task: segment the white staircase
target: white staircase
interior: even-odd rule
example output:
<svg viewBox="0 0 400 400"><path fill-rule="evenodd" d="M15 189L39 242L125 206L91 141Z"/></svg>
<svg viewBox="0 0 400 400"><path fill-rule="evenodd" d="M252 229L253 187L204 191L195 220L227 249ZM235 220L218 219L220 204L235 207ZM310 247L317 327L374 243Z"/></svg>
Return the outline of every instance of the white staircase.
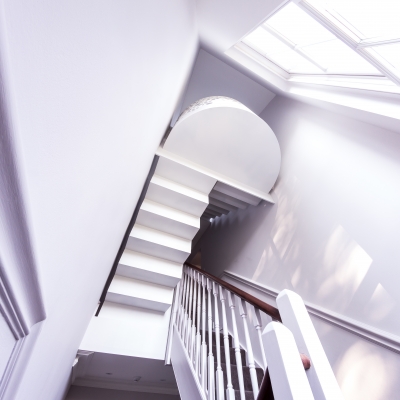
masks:
<svg viewBox="0 0 400 400"><path fill-rule="evenodd" d="M182 273L182 266L192 251L192 241L200 228L200 219L209 220L238 209L258 205L261 199L230 186L194 169L164 157L160 157L154 174L151 179L145 198L141 205L135 224L129 235L125 250L119 262L115 276L107 292L106 301L161 312L168 310L172 303L173 289L180 280Z"/></svg>
<svg viewBox="0 0 400 400"><path fill-rule="evenodd" d="M279 145L271 129L256 115L239 103L226 98L216 97L197 104L187 112L183 113L169 135L163 147L156 151L157 165L151 177L139 211L135 210L136 219L130 232L123 238L124 249L117 266L114 266L101 297L101 303L86 332L79 350L124 355L158 360L164 359L172 304L177 295L176 288L182 277L183 265L190 255L194 255L201 244L199 240L212 220L234 211L259 204L261 200L273 202L269 192L279 173L280 157ZM207 135L211 134L210 128L216 123L218 127L212 135L221 137L218 146L214 145L211 158ZM239 113L243 123L238 126L231 117Z"/></svg>
<svg viewBox="0 0 400 400"><path fill-rule="evenodd" d="M164 312L170 308L173 298L173 289L181 278L183 264L190 254L192 240L200 228L200 218L208 204L208 194L216 184L216 180L187 167L160 156L154 175L151 179L144 201L141 206L134 226L130 233L125 250L121 258L114 278L107 292L106 301L155 311Z"/></svg>

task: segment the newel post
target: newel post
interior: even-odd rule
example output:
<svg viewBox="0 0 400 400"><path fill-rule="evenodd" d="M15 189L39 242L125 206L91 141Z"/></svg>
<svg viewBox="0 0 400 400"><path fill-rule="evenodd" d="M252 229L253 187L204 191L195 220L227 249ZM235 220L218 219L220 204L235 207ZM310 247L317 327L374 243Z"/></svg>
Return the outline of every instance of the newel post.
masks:
<svg viewBox="0 0 400 400"><path fill-rule="evenodd" d="M263 344L266 351L266 357L268 368L268 372L271 379L273 394L275 400L315 400L309 384L303 364L302 360L299 354L294 337L290 330L280 323L276 322L272 322L267 325L262 335Z"/></svg>
<svg viewBox="0 0 400 400"><path fill-rule="evenodd" d="M313 393L316 400L345 400L337 381L316 331L303 301L299 295L289 290L284 290L277 296L277 303L283 324L291 331L293 335L300 353L305 354L310 358L312 367L307 371L308 379Z"/></svg>

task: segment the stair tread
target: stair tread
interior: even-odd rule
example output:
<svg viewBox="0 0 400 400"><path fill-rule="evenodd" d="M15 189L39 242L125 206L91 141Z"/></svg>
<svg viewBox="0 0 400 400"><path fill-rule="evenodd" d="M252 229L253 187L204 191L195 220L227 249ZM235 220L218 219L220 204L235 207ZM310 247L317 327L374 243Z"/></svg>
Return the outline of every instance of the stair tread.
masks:
<svg viewBox="0 0 400 400"><path fill-rule="evenodd" d="M137 224L133 228L130 234L130 238L134 238L142 240L166 247L172 248L181 251L190 253L191 249L191 241L188 239L186 239L176 236L154 229L150 228Z"/></svg>
<svg viewBox="0 0 400 400"><path fill-rule="evenodd" d="M201 192L184 185L178 183L165 178L161 176L154 174L151 180L151 183L161 186L173 191L200 201L208 203L208 198L207 194Z"/></svg>
<svg viewBox="0 0 400 400"><path fill-rule="evenodd" d="M144 199L144 200L140 208L142 210L159 215L166 218L179 222L183 224L190 225L198 229L200 226L198 217L182 211L148 199Z"/></svg>
<svg viewBox="0 0 400 400"><path fill-rule="evenodd" d="M251 391L245 391L245 399L248 400L254 400L253 392ZM240 400L240 391L238 390L234 390L235 394L235 400Z"/></svg>

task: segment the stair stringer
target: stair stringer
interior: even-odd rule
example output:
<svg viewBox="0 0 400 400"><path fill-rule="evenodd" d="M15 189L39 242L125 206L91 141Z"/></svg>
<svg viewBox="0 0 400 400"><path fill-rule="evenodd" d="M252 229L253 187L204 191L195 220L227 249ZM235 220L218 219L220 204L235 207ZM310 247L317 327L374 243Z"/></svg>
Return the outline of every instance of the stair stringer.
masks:
<svg viewBox="0 0 400 400"><path fill-rule="evenodd" d="M178 387L181 400L206 400L206 398L199 382L197 378L196 373L184 347L182 340L174 326L173 333L171 356L171 361Z"/></svg>

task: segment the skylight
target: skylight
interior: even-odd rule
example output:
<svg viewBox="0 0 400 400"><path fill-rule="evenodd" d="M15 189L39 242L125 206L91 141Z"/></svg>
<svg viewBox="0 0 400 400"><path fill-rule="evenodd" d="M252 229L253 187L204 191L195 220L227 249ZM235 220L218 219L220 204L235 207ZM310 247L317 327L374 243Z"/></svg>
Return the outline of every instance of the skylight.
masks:
<svg viewBox="0 0 400 400"><path fill-rule="evenodd" d="M400 86L400 0L298 0L288 3L242 40L246 45L279 67L291 76L339 76L373 78L388 78Z"/></svg>
<svg viewBox="0 0 400 400"><path fill-rule="evenodd" d="M339 17L343 18L344 22L356 29L355 32L361 39L369 39L384 36L394 36L399 38L400 30L400 2L397 0L331 0L324 1L318 0L311 0L310 3L319 4L329 11L334 15L336 13Z"/></svg>

